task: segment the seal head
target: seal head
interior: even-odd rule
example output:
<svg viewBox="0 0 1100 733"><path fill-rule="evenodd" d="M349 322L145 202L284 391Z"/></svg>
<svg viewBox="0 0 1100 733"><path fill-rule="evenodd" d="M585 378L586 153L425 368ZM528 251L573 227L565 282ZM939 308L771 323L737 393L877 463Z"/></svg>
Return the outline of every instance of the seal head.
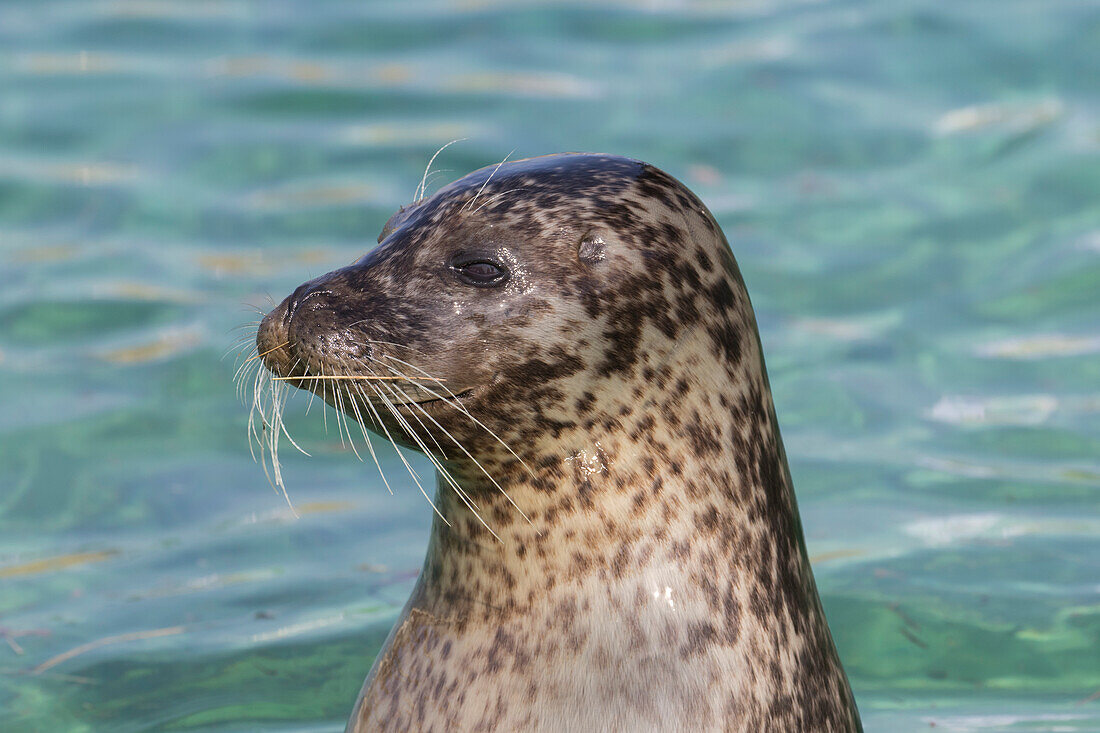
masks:
<svg viewBox="0 0 1100 733"><path fill-rule="evenodd" d="M366 681L348 730L504 729L859 730L858 714L832 642L810 570L748 294L726 240L707 208L677 180L643 162L606 155L564 154L518 161L476 171L393 216L376 248L354 264L305 283L262 320L257 342L270 371L320 396L383 437L428 454L440 471L431 541L420 581Z"/></svg>

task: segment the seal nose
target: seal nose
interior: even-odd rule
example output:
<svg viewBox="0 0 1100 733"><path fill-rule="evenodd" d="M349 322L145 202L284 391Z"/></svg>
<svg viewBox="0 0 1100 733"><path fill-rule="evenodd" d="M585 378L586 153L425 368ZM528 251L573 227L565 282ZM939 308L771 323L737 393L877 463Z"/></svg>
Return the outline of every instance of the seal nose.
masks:
<svg viewBox="0 0 1100 733"><path fill-rule="evenodd" d="M284 351L283 347L288 343L288 334L285 317L288 301L284 300L280 305L273 309L263 318L257 331L256 341L258 354L263 357L263 362L272 372L279 373L279 365L283 359Z"/></svg>

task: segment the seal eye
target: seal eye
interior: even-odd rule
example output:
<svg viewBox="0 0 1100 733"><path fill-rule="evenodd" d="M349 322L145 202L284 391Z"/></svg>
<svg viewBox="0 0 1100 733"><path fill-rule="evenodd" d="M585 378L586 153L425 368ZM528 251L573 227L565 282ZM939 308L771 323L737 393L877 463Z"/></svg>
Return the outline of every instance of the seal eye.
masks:
<svg viewBox="0 0 1100 733"><path fill-rule="evenodd" d="M504 266L486 259L458 260L452 264L452 269L458 274L459 278L468 284L480 287L492 287L500 285L507 280L509 273Z"/></svg>

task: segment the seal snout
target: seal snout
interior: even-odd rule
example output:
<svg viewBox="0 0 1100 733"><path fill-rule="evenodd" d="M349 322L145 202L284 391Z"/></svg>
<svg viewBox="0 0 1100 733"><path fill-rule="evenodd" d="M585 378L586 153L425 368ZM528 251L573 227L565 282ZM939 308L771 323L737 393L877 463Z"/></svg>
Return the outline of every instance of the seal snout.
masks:
<svg viewBox="0 0 1100 733"><path fill-rule="evenodd" d="M319 286L315 279L301 285L263 318L257 333L257 341L258 353L263 355L264 365L277 376L289 376L292 368L292 354L300 351L300 346L304 338L308 338L313 329L310 324L302 324L303 314L319 309L321 298L315 297L327 292Z"/></svg>
<svg viewBox="0 0 1100 733"><path fill-rule="evenodd" d="M320 278L301 285L263 318L257 333L257 347L265 366L275 375L281 377L294 377L314 373L332 373L344 370L333 363L358 354L362 349L355 350L347 340L347 335L337 327L336 316L333 310L331 283Z"/></svg>
<svg viewBox="0 0 1100 733"><path fill-rule="evenodd" d="M291 298L288 297L279 305L273 309L263 318L257 331L256 341L258 353L267 369L278 376L286 376L290 366L289 335L288 329L290 304Z"/></svg>

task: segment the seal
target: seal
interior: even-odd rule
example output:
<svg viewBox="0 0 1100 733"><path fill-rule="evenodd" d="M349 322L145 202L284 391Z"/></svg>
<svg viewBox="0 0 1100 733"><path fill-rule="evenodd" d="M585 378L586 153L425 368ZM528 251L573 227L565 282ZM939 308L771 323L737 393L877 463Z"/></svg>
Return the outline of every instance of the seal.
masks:
<svg viewBox="0 0 1100 733"><path fill-rule="evenodd" d="M367 678L348 725L348 731L537 730L860 731L858 713L828 628L812 576L748 294L726 239L707 208L683 184L649 164L609 155L563 154L510 162L476 171L396 213L366 257L304 284L264 318L256 340L265 365L280 379L314 392L377 435L428 454L439 470L429 548L418 582Z"/></svg>

